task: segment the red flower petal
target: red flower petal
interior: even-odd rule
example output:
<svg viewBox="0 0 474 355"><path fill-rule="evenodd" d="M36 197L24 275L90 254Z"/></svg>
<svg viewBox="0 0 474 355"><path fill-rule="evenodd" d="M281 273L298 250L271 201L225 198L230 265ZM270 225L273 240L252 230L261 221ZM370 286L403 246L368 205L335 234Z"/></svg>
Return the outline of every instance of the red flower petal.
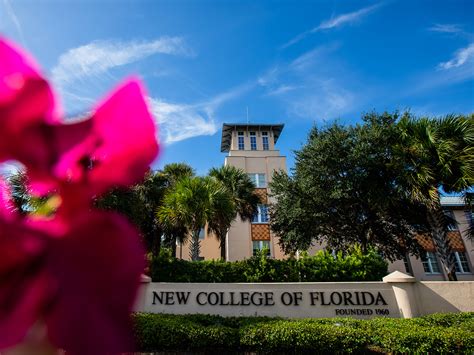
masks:
<svg viewBox="0 0 474 355"><path fill-rule="evenodd" d="M140 279L144 266L144 252L140 244L137 231L123 217L116 214L104 212L94 212L81 215L73 224L70 236L53 241L50 251L51 258L49 268L61 286L51 314L47 316L46 321L51 341L55 344L66 349L73 354L100 354L130 349L130 335L129 316L133 306Z"/></svg>
<svg viewBox="0 0 474 355"><path fill-rule="evenodd" d="M42 122L58 122L57 105L52 91L48 84L40 75L35 63L24 53L6 41L0 38L0 131L2 135L0 142L0 161L10 159L23 160L26 156L28 163L28 156L24 151L29 150L32 154L35 148L23 136L24 129Z"/></svg>
<svg viewBox="0 0 474 355"><path fill-rule="evenodd" d="M115 186L127 186L141 179L158 152L158 146L156 141L154 121L147 107L141 86L137 80L129 80L121 86L106 100L97 108L91 119L92 127L90 134L84 141L62 155L60 160L56 167L55 172L61 179L86 184L89 191L93 195L102 193Z"/></svg>

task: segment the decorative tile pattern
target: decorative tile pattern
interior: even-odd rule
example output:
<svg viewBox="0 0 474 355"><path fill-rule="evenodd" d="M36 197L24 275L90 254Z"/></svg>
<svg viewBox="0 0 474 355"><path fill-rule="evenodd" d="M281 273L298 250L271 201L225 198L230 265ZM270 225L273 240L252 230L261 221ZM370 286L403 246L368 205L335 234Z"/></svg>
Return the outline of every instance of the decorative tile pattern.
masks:
<svg viewBox="0 0 474 355"><path fill-rule="evenodd" d="M262 205L263 204L267 204L268 198L267 193L267 189L265 188L256 188L255 191L256 195L258 195L260 197Z"/></svg>
<svg viewBox="0 0 474 355"><path fill-rule="evenodd" d="M416 238L419 244L427 251L433 252L435 251L435 247L431 237L430 237L426 235L418 235Z"/></svg>
<svg viewBox="0 0 474 355"><path fill-rule="evenodd" d="M448 237L449 243L451 247L454 251L464 252L466 250L459 231L448 231ZM423 235L418 235L416 238L419 244L427 251L434 252L435 250L435 246L433 240L429 236Z"/></svg>
<svg viewBox="0 0 474 355"><path fill-rule="evenodd" d="M448 234L448 238L451 248L455 251L461 252L465 252L466 250L461 235L459 231L449 231Z"/></svg>
<svg viewBox="0 0 474 355"><path fill-rule="evenodd" d="M252 224L251 227L251 232L252 240L270 240L270 229L269 224Z"/></svg>

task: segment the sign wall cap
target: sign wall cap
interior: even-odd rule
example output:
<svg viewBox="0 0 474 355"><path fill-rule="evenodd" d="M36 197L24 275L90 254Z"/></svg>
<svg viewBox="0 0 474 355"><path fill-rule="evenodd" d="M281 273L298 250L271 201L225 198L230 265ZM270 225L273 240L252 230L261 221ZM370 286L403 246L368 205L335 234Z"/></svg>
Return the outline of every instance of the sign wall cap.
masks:
<svg viewBox="0 0 474 355"><path fill-rule="evenodd" d="M411 283L416 282L416 278L410 275L403 273L399 271L394 271L388 275L384 277L383 277L382 281L386 283Z"/></svg>
<svg viewBox="0 0 474 355"><path fill-rule="evenodd" d="M141 274L141 278L140 279L141 283L150 283L152 281L151 277L148 276L144 274Z"/></svg>

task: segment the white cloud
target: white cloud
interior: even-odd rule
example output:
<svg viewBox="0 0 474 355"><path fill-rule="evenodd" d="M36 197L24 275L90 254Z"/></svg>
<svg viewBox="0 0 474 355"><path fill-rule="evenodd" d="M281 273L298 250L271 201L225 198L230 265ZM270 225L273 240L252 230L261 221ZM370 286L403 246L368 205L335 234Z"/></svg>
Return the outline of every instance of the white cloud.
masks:
<svg viewBox="0 0 474 355"><path fill-rule="evenodd" d="M335 28L346 24L355 22L377 9L381 4L379 3L350 13L342 14L325 21L321 22L321 24L315 28L310 31L315 32L322 30Z"/></svg>
<svg viewBox="0 0 474 355"><path fill-rule="evenodd" d="M272 84L276 82L279 72L279 71L278 67L272 67L272 68L268 70L262 75L257 78L257 83L261 86L267 86Z"/></svg>
<svg viewBox="0 0 474 355"><path fill-rule="evenodd" d="M444 33L458 33L462 32L460 25L456 24L436 24L431 27L427 29L430 31Z"/></svg>
<svg viewBox="0 0 474 355"><path fill-rule="evenodd" d="M357 109L365 99L362 97L360 80L346 70L345 66L336 59L332 54L341 45L337 42L332 42L313 48L286 64L280 63L276 70L274 66L263 73L257 80L263 91L263 97L276 100L285 107L289 117L316 120L333 119Z"/></svg>
<svg viewBox="0 0 474 355"><path fill-rule="evenodd" d="M171 144L180 141L197 136L206 135L212 135L217 132L217 126L213 118L209 116L203 109L198 106L179 104L172 104L159 99L149 98L151 110L159 125L159 135L163 138L165 143Z"/></svg>
<svg viewBox="0 0 474 355"><path fill-rule="evenodd" d="M289 92L300 88L300 87L293 85L286 85L284 84L279 86L274 89L269 91L268 94L270 96L274 96L284 94Z"/></svg>
<svg viewBox="0 0 474 355"><path fill-rule="evenodd" d="M162 37L151 41L130 41L126 42L106 40L98 40L76 48L70 49L59 57L58 63L52 70L53 81L60 86L87 77L106 73L110 69L128 64L158 53L165 54L174 54L189 55L193 53L186 47L181 37Z"/></svg>
<svg viewBox="0 0 474 355"><path fill-rule="evenodd" d="M299 34L292 39L288 42L279 48L284 49L300 41L310 34L318 32L318 31L332 29L341 26L345 24L353 23L359 20L363 17L371 13L381 6L382 2L374 5L367 7L361 9L353 12L342 14L331 18L331 19L323 21L316 27L312 29Z"/></svg>
<svg viewBox="0 0 474 355"><path fill-rule="evenodd" d="M319 87L313 89L311 93L299 96L294 99L289 101L289 114L316 121L329 120L337 118L346 113L354 109L355 99L355 95L349 91L336 84L333 80L327 80L319 83Z"/></svg>
<svg viewBox="0 0 474 355"><path fill-rule="evenodd" d="M218 125L214 116L221 105L243 94L252 88L255 84L246 84L234 88L230 90L217 95L209 100L195 104L185 104L171 103L159 98L149 98L150 108L158 124L159 134L166 144L170 144L194 137L205 135L212 135L216 133L218 129Z"/></svg>
<svg viewBox="0 0 474 355"><path fill-rule="evenodd" d="M304 53L295 59L291 62L290 67L292 69L301 71L306 69L317 61L324 63L324 59L327 55L340 47L339 43L335 42L315 47L311 50Z"/></svg>
<svg viewBox="0 0 474 355"><path fill-rule="evenodd" d="M459 50L455 52L454 57L450 60L446 62L443 62L438 65L438 68L446 70L456 68L462 66L467 63L472 62L474 58L474 43L470 43L467 47L459 49Z"/></svg>
<svg viewBox="0 0 474 355"><path fill-rule="evenodd" d="M9 1L10 0L3 0L3 4L7 14L11 21L14 25L20 37L20 38L24 45L25 43L22 27L21 24L12 7Z"/></svg>

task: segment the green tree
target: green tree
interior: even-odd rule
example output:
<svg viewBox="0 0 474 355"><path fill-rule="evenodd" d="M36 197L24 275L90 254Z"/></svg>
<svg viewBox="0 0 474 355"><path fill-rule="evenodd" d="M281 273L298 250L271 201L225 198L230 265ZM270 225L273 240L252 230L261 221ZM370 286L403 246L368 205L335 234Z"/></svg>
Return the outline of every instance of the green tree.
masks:
<svg viewBox="0 0 474 355"><path fill-rule="evenodd" d="M185 177L176 183L173 189L166 193L163 204L158 210L158 217L162 224L173 227L182 226L186 227L188 233L191 237L191 241L190 256L192 260L198 260L200 252L200 244L199 235L201 230L205 227L207 223L220 214L229 213L235 209L230 195L225 187L219 182L213 179L206 177Z"/></svg>
<svg viewBox="0 0 474 355"><path fill-rule="evenodd" d="M163 233L163 229L158 220L155 212L162 203L163 198L168 186L168 179L160 172L149 171L141 182L128 188L120 188L114 189L109 192L95 201L97 207L103 209L116 211L125 215L139 229L148 251L151 251L153 256L158 256L161 248L161 236Z"/></svg>
<svg viewBox="0 0 474 355"><path fill-rule="evenodd" d="M248 176L244 171L233 166L223 166L218 168L212 168L209 173L209 176L215 179L223 184L229 193L233 201L235 208L230 214L229 211L225 211L219 215L214 217L209 223L209 228L215 235L219 241L221 256L222 260L226 260L226 237L232 222L239 216L242 221L250 221L257 211L257 207L260 202L260 198L255 192L255 186Z"/></svg>
<svg viewBox="0 0 474 355"><path fill-rule="evenodd" d="M162 240L162 235L165 235L165 241L171 248L175 257L176 249L176 239L180 239L186 232L183 228L168 229L167 226L162 225L156 216L156 212L163 202L164 194L173 188L177 181L184 177L193 175L194 171L189 165L182 163L172 163L164 166L163 170L153 171L149 171L141 182L134 185L128 188L117 188L110 191L106 194L96 199L95 203L97 207L107 210L112 210L126 215L129 219L140 231L148 251L155 257L160 254Z"/></svg>
<svg viewBox="0 0 474 355"><path fill-rule="evenodd" d="M447 227L452 222L443 211L440 201L440 190L449 193L466 193L474 184L474 115L468 117L451 115L438 119L422 118L418 119L407 112L398 124L400 139L398 146L399 154L405 165L400 183L404 185L413 201L422 202L426 207L426 216L429 223L433 240L444 269L448 276L449 280L456 280L454 255L448 240Z"/></svg>
<svg viewBox="0 0 474 355"><path fill-rule="evenodd" d="M166 164L161 172L166 180L167 190L173 189L177 182L184 178L187 178L195 176L195 172L192 167L185 163L169 163L171 164ZM164 234L164 245L170 249L173 257L176 257L176 247L177 243L183 244L187 236L187 230L185 226L181 225L172 225L166 224L162 226ZM182 248L179 250L182 252ZM180 256L182 259L182 254ZM157 212L156 208L155 212Z"/></svg>
<svg viewBox="0 0 474 355"><path fill-rule="evenodd" d="M399 118L398 114L382 114L370 113L363 118L363 123L353 126L344 126L333 124L320 129L315 126L310 132L307 143L296 154L296 162L292 177L283 172L275 173L270 187L276 202L270 209L272 230L280 237L280 244L285 252L290 253L300 250L306 250L313 242L325 242L330 249L343 250L358 243L365 253L371 246L377 248L387 258L391 260L402 258L408 252L419 255L422 250L415 238L416 232L427 228L423 212L424 208L422 204L414 202L407 197L397 180L401 166L392 149L397 141L396 123Z"/></svg>

